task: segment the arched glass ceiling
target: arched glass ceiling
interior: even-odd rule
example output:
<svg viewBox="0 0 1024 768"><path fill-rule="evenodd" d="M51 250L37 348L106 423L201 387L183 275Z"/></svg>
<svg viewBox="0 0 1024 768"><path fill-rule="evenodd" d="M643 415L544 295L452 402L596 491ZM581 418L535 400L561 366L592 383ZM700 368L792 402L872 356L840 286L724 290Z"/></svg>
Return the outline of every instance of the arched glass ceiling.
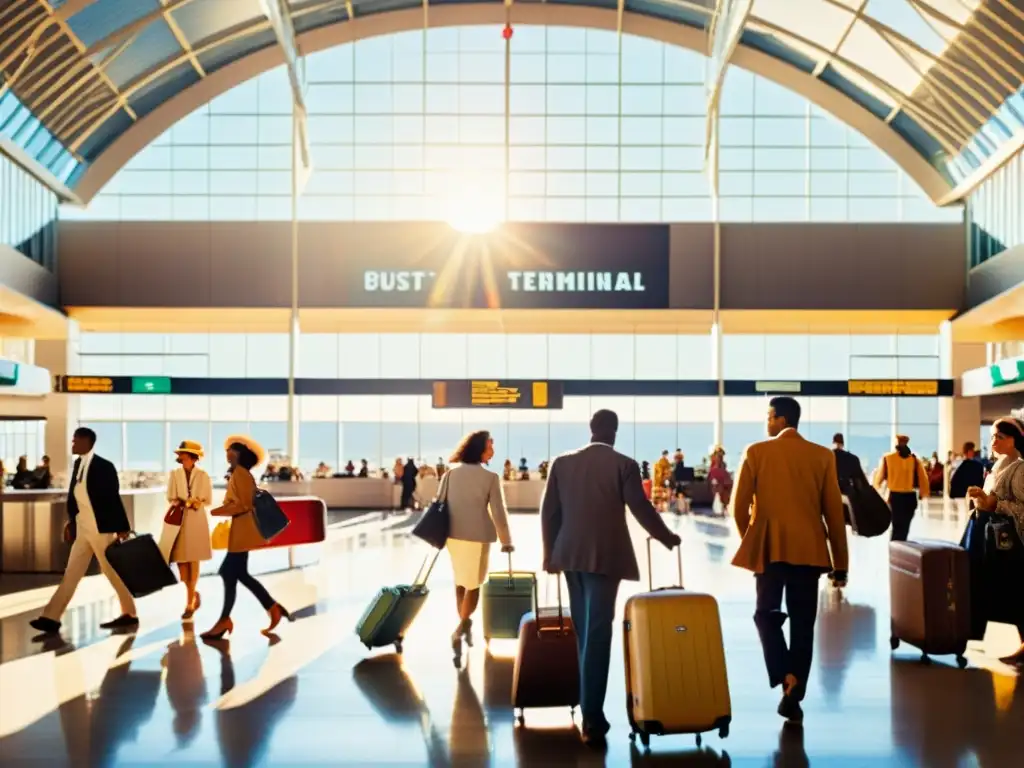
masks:
<svg viewBox="0 0 1024 768"><path fill-rule="evenodd" d="M867 111L937 169L952 187L1024 133L1024 12L1014 0L755 0L741 45L783 63L793 75L810 76L843 95L847 103ZM0 130L72 188L85 170L141 119L212 73L278 42L258 0L7 0L0 9ZM447 12L447 23L473 23L476 7L500 7L502 0L348 0L288 0L300 47L306 33L396 11L417 11L405 24L429 21L431 8ZM548 0L545 9L590 8L667 21L698 29L706 29L715 0ZM537 0L521 0L509 11L516 22L518 9L539 8ZM366 34L353 27L349 39Z"/></svg>

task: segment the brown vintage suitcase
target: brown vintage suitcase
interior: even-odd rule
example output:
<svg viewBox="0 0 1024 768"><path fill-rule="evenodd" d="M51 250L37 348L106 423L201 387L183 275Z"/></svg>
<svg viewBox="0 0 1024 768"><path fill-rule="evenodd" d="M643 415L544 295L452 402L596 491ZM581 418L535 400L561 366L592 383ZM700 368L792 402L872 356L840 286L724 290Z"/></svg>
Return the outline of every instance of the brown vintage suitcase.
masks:
<svg viewBox="0 0 1024 768"><path fill-rule="evenodd" d="M580 701L579 659L576 633L571 619L563 608L561 598L561 575L558 575L558 608L536 608L536 589L534 593L534 610L522 617L519 630L519 643L513 670L512 691L512 707L519 710L517 721L521 726L525 722L523 710L529 708L568 706L573 714Z"/></svg>
<svg viewBox="0 0 1024 768"><path fill-rule="evenodd" d="M891 646L894 651L903 640L923 651L922 660L927 661L929 655L955 655L960 668L968 664L964 656L970 634L970 584L969 563L966 551L955 544L938 541L890 542Z"/></svg>

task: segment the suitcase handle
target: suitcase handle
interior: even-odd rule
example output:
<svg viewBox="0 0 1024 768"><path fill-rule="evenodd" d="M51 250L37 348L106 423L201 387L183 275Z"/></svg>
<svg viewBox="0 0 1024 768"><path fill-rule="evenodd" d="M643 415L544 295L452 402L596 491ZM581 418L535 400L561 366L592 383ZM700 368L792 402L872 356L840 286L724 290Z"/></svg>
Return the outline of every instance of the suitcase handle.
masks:
<svg viewBox="0 0 1024 768"><path fill-rule="evenodd" d="M564 634L565 628L561 595L561 572L551 574L556 578L557 592L557 599L559 626L559 632ZM537 625L537 633L539 638L541 632L540 628L538 594L539 590L535 588L533 591L533 599L534 615Z"/></svg>
<svg viewBox="0 0 1024 768"><path fill-rule="evenodd" d="M424 586L431 573L440 553L441 549L435 549L433 555L428 554L418 570L412 584L414 586ZM422 573L426 567L426 574ZM429 560L429 567L426 566Z"/></svg>
<svg viewBox="0 0 1024 768"><path fill-rule="evenodd" d="M654 591L653 584L652 553L652 545L653 537L648 535L647 542L647 555L649 591ZM678 569L678 588L683 589L682 559L681 550L681 546L674 547L677 551ZM667 589L672 587L664 587Z"/></svg>

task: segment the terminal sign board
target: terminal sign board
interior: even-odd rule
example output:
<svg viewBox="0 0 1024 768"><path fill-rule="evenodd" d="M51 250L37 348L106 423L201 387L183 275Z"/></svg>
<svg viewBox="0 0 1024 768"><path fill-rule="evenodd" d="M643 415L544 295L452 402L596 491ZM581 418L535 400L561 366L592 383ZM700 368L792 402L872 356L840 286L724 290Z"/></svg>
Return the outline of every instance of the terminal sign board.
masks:
<svg viewBox="0 0 1024 768"><path fill-rule="evenodd" d="M454 381L434 382L433 389L432 404L434 408L512 408L561 409L563 404L563 389L561 383L545 381L519 381L473 380L471 381Z"/></svg>
<svg viewBox="0 0 1024 768"><path fill-rule="evenodd" d="M76 394L108 394L114 392L114 379L110 377L84 376L57 376L55 380L55 391Z"/></svg>
<svg viewBox="0 0 1024 768"><path fill-rule="evenodd" d="M930 396L934 397L939 395L939 380L848 380L848 394L862 396Z"/></svg>

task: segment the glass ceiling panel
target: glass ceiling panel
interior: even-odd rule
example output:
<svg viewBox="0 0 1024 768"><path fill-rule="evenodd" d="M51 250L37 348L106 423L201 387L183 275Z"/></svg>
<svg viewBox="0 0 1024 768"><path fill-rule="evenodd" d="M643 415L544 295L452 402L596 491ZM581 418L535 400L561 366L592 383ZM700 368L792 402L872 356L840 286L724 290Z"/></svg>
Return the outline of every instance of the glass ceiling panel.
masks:
<svg viewBox="0 0 1024 768"><path fill-rule="evenodd" d="M955 182L965 166L974 167L1004 142L1015 140L1024 127L1018 107L1006 107L1008 98L1018 101L1024 78L1024 17L1020 0L754 0L745 44L800 68L812 68L814 76L899 130L901 137ZM256 0L0 0L0 97L7 91L15 94L77 162L90 162L142 117L218 67L275 43ZM421 8L422 0L288 0L297 30L307 30L389 10ZM625 0L625 10L706 29L716 0ZM612 0L546 0L553 7L588 5L604 8L614 7ZM475 0L497 6L503 0ZM936 141L946 150L936 154ZM449 8L460 0L444 0Z"/></svg>

